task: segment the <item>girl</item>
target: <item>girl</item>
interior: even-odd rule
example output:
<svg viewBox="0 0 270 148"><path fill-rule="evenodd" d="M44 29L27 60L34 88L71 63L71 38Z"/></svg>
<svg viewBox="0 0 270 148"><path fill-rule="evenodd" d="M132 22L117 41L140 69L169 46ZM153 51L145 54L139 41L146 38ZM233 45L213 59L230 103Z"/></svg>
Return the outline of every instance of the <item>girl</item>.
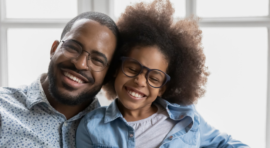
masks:
<svg viewBox="0 0 270 148"><path fill-rule="evenodd" d="M150 4L139 3L134 6L127 7L125 12L120 18L118 22L119 31L121 36L121 41L120 45L121 51L118 65L114 75L109 83L104 88L110 98L117 98L107 107L102 107L87 114L81 121L77 130L76 144L78 148L84 147L91 148L154 148L158 147L167 148L175 148L220 147L224 148L235 147L248 147L238 141L232 139L229 135L221 133L206 123L203 119L197 112L193 104L205 93L204 87L207 80L208 72L205 66L205 57L201 45L201 33L195 20L189 19L181 20L174 23L173 18L174 9L169 1L156 0Z"/></svg>

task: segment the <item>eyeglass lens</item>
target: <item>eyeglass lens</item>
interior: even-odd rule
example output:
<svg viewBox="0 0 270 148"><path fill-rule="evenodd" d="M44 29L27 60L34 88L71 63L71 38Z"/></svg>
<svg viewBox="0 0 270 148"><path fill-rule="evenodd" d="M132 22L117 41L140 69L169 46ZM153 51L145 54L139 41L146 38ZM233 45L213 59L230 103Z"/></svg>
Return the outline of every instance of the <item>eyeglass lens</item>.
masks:
<svg viewBox="0 0 270 148"><path fill-rule="evenodd" d="M81 46L77 43L76 42L71 40L66 40L68 41L64 41L62 47L64 55L69 58L77 58L82 54L83 50ZM104 57L99 55L100 54L91 53L91 56L90 53L87 62L88 66L92 68L92 70L96 71L100 71L104 69L107 65L107 61Z"/></svg>
<svg viewBox="0 0 270 148"><path fill-rule="evenodd" d="M141 64L134 60L128 59L127 59L123 61L122 66L123 71L126 75L130 77L134 77L138 75L141 71L142 67ZM147 80L150 85L154 87L159 87L163 85L166 79L166 75L162 71L156 70L150 70L147 76Z"/></svg>

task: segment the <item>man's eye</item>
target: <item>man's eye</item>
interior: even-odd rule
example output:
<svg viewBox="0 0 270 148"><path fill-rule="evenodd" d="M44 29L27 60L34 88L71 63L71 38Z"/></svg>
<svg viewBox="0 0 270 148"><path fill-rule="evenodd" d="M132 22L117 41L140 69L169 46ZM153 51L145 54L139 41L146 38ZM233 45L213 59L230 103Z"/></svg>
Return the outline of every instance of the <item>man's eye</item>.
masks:
<svg viewBox="0 0 270 148"><path fill-rule="evenodd" d="M72 51L75 52L73 51L79 52L79 49L77 47L70 45L66 45L65 48L70 51Z"/></svg>
<svg viewBox="0 0 270 148"><path fill-rule="evenodd" d="M95 63L104 64L104 61L98 58L92 58L92 61Z"/></svg>

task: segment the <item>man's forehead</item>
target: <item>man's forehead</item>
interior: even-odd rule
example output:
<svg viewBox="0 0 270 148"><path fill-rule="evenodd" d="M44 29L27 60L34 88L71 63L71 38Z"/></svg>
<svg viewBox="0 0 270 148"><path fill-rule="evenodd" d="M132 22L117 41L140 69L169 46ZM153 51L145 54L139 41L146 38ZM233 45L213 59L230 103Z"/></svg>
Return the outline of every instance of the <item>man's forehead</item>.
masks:
<svg viewBox="0 0 270 148"><path fill-rule="evenodd" d="M96 27L101 27L101 24L99 22L89 19L79 19L81 20L77 20L76 23L75 21L70 30L65 36L69 36L74 33L79 31L88 30L91 28Z"/></svg>
<svg viewBox="0 0 270 148"><path fill-rule="evenodd" d="M75 30L78 28L80 28L87 24L99 24L99 23L93 20L89 19L82 19L75 21L70 30L70 31Z"/></svg>

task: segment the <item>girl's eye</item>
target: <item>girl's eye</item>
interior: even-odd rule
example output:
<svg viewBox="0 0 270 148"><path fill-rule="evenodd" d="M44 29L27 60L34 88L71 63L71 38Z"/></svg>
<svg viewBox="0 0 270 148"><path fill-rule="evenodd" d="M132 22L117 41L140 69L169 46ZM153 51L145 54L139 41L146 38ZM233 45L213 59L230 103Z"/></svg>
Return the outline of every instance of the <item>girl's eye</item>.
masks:
<svg viewBox="0 0 270 148"><path fill-rule="evenodd" d="M150 77L150 80L154 82L159 82L159 80L158 79L154 77Z"/></svg>
<svg viewBox="0 0 270 148"><path fill-rule="evenodd" d="M135 69L130 67L129 70L131 72L137 73L136 72L138 71Z"/></svg>
<svg viewBox="0 0 270 148"><path fill-rule="evenodd" d="M134 71L135 71L135 69L129 68L129 70Z"/></svg>

